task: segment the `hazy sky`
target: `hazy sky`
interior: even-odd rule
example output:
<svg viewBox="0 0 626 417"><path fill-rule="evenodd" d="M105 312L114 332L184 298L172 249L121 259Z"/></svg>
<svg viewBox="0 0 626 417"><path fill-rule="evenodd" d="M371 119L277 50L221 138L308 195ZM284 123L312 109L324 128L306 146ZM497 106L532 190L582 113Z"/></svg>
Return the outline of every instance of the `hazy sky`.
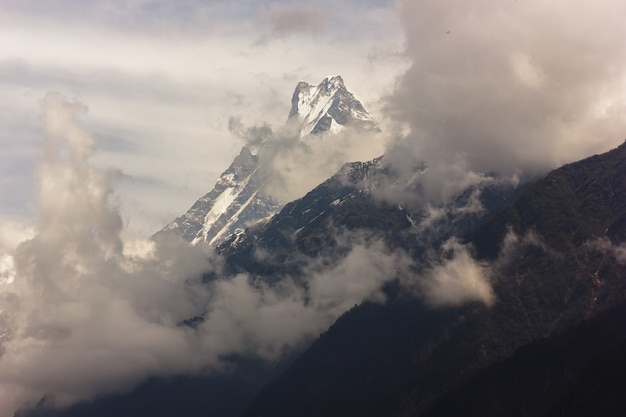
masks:
<svg viewBox="0 0 626 417"><path fill-rule="evenodd" d="M400 53L403 46L403 32L391 1L257 1L129 0L85 1L69 0L0 0L0 207L0 218L31 222L34 216L35 184L33 170L41 157L42 127L40 103L46 92L58 92L87 106L81 121L96 137L98 150L94 161L99 168L120 170L115 189L129 235L148 236L187 210L195 200L213 187L216 179L238 153L242 142L228 132L228 118L237 117L246 125L267 123L274 127L282 126L288 114L292 92L300 79L316 84L329 74L341 74L349 87L375 116L380 112L380 98L390 92L396 77L407 67Z"/></svg>

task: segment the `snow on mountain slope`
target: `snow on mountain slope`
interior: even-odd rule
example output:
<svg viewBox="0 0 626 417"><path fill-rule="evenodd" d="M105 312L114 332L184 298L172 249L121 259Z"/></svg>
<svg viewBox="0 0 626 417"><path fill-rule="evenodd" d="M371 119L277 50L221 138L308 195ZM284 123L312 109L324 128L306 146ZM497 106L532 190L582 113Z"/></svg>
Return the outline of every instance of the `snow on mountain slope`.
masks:
<svg viewBox="0 0 626 417"><path fill-rule="evenodd" d="M304 82L298 83L292 98L292 106L289 116L289 121L296 121L300 123L300 138L310 134L317 134L327 132L336 133L344 129L346 125L367 129L377 129L374 121L358 100L346 89L342 77L338 75L326 77L317 87Z"/></svg>
<svg viewBox="0 0 626 417"><path fill-rule="evenodd" d="M240 229L245 229L249 223L273 214L280 206L276 201L259 192L261 180L258 170L258 158L250 152L248 148L244 147L231 165L220 177L213 190L202 197L182 216L176 219L154 236L158 236L165 233L173 233L194 244L204 242L212 244Z"/></svg>
<svg viewBox="0 0 626 417"><path fill-rule="evenodd" d="M275 214L284 204L264 193L262 189L266 179L259 164L258 155L253 155L248 148L244 147L231 165L220 177L213 189L194 203L188 212L176 219L155 235L156 237L165 233L173 233L194 244L203 243L218 245L231 235L240 233L252 224ZM293 140L306 140L306 136L327 133L336 133L349 126L370 130L378 130L374 122L362 105L346 88L340 75L325 78L317 87L304 82L299 82L292 97L292 106L287 123L296 123L297 128Z"/></svg>

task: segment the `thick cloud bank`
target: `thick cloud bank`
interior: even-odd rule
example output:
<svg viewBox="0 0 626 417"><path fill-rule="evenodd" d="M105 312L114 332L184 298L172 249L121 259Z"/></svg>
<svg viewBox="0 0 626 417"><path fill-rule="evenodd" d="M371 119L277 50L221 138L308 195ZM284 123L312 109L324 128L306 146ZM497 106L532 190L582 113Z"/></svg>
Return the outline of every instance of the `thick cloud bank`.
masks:
<svg viewBox="0 0 626 417"><path fill-rule="evenodd" d="M426 192L438 198L442 189L454 189L459 179L458 172L495 173L508 177L516 175L531 176L564 163L610 149L620 143L626 135L626 53L623 18L626 14L626 3L620 0L582 0L574 3L562 0L495 1L491 0L466 1L460 0L430 1L401 0L398 4L407 39L406 53L413 63L400 79L395 93L388 100L389 113L404 126L399 138L387 152L387 158L399 169L411 171L415 161L426 161L432 174L424 175L422 181Z"/></svg>
<svg viewBox="0 0 626 417"><path fill-rule="evenodd" d="M388 251L377 241L354 241L346 257L330 269L321 268L314 260L306 270L307 291L287 280L280 285L269 287L246 275L202 283L202 273L213 272L220 278L221 261L210 249L175 241L123 243L120 237L123 225L118 210L109 203L114 173L99 172L89 162L96 149L92 137L77 121L86 106L49 93L42 101L45 128L44 155L39 170L38 218L33 237L17 246L3 243L0 261L0 417L11 416L19 407L32 405L45 395L59 405L131 387L146 377L181 373L221 371L220 357L234 353L249 354L273 360L289 349L316 336L345 311L366 298L380 299L379 289L384 282L395 277L408 261L400 254ZM30 237L19 228L12 227L3 237ZM202 316L205 320L193 327L183 325L184 321Z"/></svg>

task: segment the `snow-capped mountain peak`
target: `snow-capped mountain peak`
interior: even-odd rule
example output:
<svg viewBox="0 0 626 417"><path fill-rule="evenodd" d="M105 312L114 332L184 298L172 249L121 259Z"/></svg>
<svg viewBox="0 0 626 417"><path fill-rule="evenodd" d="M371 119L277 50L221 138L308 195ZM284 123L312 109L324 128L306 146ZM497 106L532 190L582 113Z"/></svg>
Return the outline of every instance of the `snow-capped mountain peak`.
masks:
<svg viewBox="0 0 626 417"><path fill-rule="evenodd" d="M263 188L266 178L259 165L259 158L244 147L228 169L222 174L211 191L196 201L186 213L173 221L157 234L175 234L194 244L203 243L217 245L230 236L241 232L248 226L277 213L283 204L264 193ZM358 100L347 90L340 75L326 77L317 87L301 81L297 84L292 101L292 107L287 123L297 123L296 135L300 138L313 134L338 132L348 125L370 130L378 130L374 122Z"/></svg>
<svg viewBox="0 0 626 417"><path fill-rule="evenodd" d="M211 191L196 201L192 207L182 216L176 219L157 234L166 233L173 233L194 244L201 243L208 243L213 244L222 240L239 229L245 229L250 221L255 221L272 214L278 210L279 204L269 197L259 192L263 177L258 174L258 157L252 154L248 148L244 147L227 170L223 172Z"/></svg>
<svg viewBox="0 0 626 417"><path fill-rule="evenodd" d="M318 134L328 132L335 133L341 131L348 125L369 130L377 130L375 123L369 114L362 105L346 88L341 75L327 76L319 85L314 86L302 81L297 85L292 98L292 105L288 122L300 124L300 138L310 134Z"/></svg>

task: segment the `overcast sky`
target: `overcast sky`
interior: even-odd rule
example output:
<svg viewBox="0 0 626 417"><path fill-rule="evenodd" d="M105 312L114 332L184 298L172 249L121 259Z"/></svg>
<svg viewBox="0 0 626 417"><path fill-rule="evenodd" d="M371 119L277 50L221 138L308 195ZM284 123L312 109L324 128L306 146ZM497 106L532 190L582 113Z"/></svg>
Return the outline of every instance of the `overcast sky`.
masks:
<svg viewBox="0 0 626 417"><path fill-rule="evenodd" d="M128 236L148 236L187 210L195 200L213 187L216 179L238 153L242 143L228 132L228 118L237 117L246 125L267 123L276 128L284 123L289 112L291 95L299 79L317 85L326 75L341 74L349 88L375 116L379 114L381 97L390 93L396 78L407 66L401 55L404 36L392 2L383 0L357 1L257 1L132 0L82 1L74 0L0 0L0 209L0 220L31 223L35 215L35 165L41 157L42 139L41 101L47 92L57 92L72 100L80 100L87 108L80 121L95 135L98 149L93 161L99 168L119 170L114 202L120 205Z"/></svg>

